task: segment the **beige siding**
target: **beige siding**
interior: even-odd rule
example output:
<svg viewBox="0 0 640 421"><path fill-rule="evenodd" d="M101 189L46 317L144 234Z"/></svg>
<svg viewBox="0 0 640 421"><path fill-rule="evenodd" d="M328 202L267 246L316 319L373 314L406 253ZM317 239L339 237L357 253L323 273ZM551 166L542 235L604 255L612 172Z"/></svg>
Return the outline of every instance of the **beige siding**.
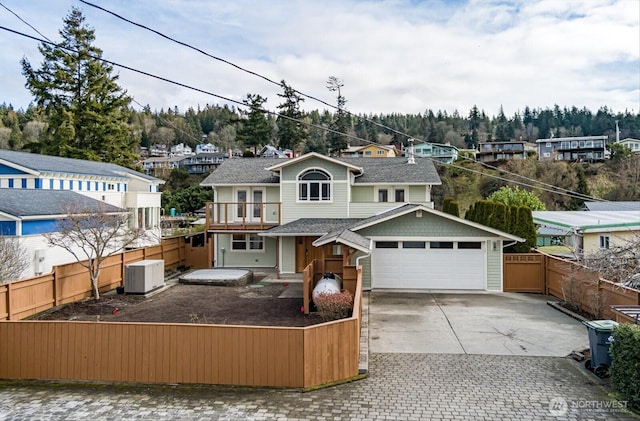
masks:
<svg viewBox="0 0 640 421"><path fill-rule="evenodd" d="M427 196L427 186L409 186L408 191L408 195L405 199L412 203L419 203L430 202L430 197Z"/></svg>
<svg viewBox="0 0 640 421"><path fill-rule="evenodd" d="M237 251L231 250L231 234L219 234L218 236L215 263L217 267L246 267L276 267L276 239L265 237L265 252ZM223 247L225 251L223 255L222 251Z"/></svg>
<svg viewBox="0 0 640 421"><path fill-rule="evenodd" d="M295 237L282 237L280 241L281 247L281 262L280 273L295 273Z"/></svg>
<svg viewBox="0 0 640 421"><path fill-rule="evenodd" d="M301 218L343 218L348 217L348 185L346 181L336 182L332 182L332 202L296 202L297 194L297 186L296 182L284 182L281 184L282 194L284 201L282 205L282 224Z"/></svg>
<svg viewBox="0 0 640 421"><path fill-rule="evenodd" d="M486 241L487 253L487 290L494 291L502 291L502 241L495 240L497 241ZM496 245L496 250L492 249L494 244Z"/></svg>
<svg viewBox="0 0 640 421"><path fill-rule="evenodd" d="M640 232L636 230L633 231L619 232L586 233L583 237L583 248L585 253L596 253L599 249L599 239L601 235L608 235L610 239L610 247L620 246L631 240L635 236L637 236Z"/></svg>
<svg viewBox="0 0 640 421"><path fill-rule="evenodd" d="M449 220L439 216L429 214L424 211L419 219L414 211L389 221L370 227L358 231L358 234L365 236L391 236L396 237L400 236L417 237L421 237L425 236L432 237L489 237L491 235L483 231L456 221Z"/></svg>
<svg viewBox="0 0 640 421"><path fill-rule="evenodd" d="M374 186L359 186L355 185L357 186L352 186L352 202L360 203L373 202L374 200Z"/></svg>
<svg viewBox="0 0 640 421"><path fill-rule="evenodd" d="M296 181L298 176L301 172L311 168L316 168L321 169L331 174L333 180L349 180L349 172L348 168L342 165L317 158L312 158L284 167L281 171L281 181Z"/></svg>
<svg viewBox="0 0 640 421"><path fill-rule="evenodd" d="M217 187L216 190L216 201L219 202L234 202L235 200L234 196L233 187L229 187L226 186L222 187Z"/></svg>

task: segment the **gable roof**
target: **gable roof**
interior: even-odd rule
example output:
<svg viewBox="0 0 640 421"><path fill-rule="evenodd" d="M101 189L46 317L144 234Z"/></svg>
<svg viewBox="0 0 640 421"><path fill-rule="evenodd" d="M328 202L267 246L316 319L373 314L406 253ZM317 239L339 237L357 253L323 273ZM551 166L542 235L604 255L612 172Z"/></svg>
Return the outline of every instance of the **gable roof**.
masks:
<svg viewBox="0 0 640 421"><path fill-rule="evenodd" d="M332 158L313 152L300 157L286 160L263 158L239 158L229 159L224 162L203 181L199 185L206 186L222 185L273 184L279 182L279 176L274 173L289 165L315 157L344 166L356 172L354 185L369 184L375 185L386 184L399 184L440 185L441 181L433 162L427 158L415 158L415 164L408 164L407 159L402 157L381 159L361 158ZM270 166L271 162L276 164Z"/></svg>
<svg viewBox="0 0 640 421"><path fill-rule="evenodd" d="M359 230L417 211L422 211L448 219L486 232L499 237L523 243L525 239L473 222L421 205L411 204L405 204L395 208L361 220L344 227L339 227L323 236L313 242L314 247L330 243L344 237L344 232L349 231L356 234Z"/></svg>
<svg viewBox="0 0 640 421"><path fill-rule="evenodd" d="M311 152L296 158L289 159L267 168L270 171L278 171L282 168L299 162L313 158L317 158L329 161L340 165L347 166L356 171L360 171L362 169L360 167L350 164L346 164L340 159L330 157L320 154L316 152Z"/></svg>
<svg viewBox="0 0 640 421"><path fill-rule="evenodd" d="M114 178L125 178L133 176L149 181L164 183L164 181L115 164L54 156L36 154L32 153L0 149L0 163L14 167L18 167L26 172L34 174L51 173L76 174Z"/></svg>
<svg viewBox="0 0 640 421"><path fill-rule="evenodd" d="M20 219L27 217L62 215L67 214L70 204L73 208L85 211L118 212L126 212L126 210L72 191L59 190L23 189L0 188L0 213L2 213Z"/></svg>

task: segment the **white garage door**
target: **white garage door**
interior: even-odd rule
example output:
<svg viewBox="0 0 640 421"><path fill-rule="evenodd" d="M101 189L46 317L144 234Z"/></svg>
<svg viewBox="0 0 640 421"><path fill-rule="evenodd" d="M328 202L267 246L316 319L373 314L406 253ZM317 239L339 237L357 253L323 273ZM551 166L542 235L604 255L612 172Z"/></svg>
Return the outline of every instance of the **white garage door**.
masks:
<svg viewBox="0 0 640 421"><path fill-rule="evenodd" d="M375 241L372 256L372 288L419 289L486 289L486 242L460 241Z"/></svg>

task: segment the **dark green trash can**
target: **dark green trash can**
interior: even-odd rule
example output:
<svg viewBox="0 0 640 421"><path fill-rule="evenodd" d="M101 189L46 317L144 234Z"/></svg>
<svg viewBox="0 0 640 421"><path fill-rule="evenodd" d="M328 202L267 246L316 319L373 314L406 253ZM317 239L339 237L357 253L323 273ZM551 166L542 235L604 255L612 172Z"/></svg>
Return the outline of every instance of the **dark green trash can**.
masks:
<svg viewBox="0 0 640 421"><path fill-rule="evenodd" d="M586 321L582 323L588 328L588 333L591 357L585 364L589 369L593 370L596 375L603 377L607 372L612 362L612 358L610 352L610 347L612 340L613 329L619 323L609 320L596 320L592 321Z"/></svg>

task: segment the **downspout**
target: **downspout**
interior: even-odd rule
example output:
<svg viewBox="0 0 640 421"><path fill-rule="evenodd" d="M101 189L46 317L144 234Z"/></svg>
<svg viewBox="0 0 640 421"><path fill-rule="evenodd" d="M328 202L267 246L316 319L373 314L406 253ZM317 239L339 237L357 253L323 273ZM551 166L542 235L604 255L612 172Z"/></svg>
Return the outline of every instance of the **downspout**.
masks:
<svg viewBox="0 0 640 421"><path fill-rule="evenodd" d="M355 265L356 263L356 270L360 265L360 260L362 259L371 257L373 246L373 241L374 240L370 239L369 252L364 255L357 257L356 260Z"/></svg>

